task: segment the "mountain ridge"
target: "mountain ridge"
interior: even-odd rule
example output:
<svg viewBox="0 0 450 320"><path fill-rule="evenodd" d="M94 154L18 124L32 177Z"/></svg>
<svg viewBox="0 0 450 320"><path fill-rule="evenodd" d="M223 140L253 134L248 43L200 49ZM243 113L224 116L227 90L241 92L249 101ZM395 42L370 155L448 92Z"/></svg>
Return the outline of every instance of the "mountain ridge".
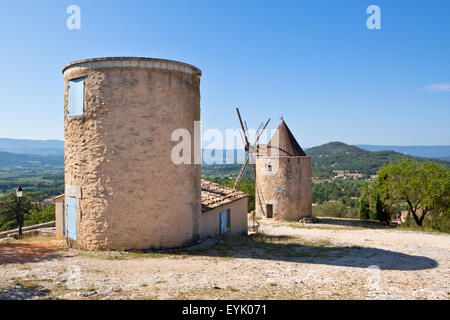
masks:
<svg viewBox="0 0 450 320"><path fill-rule="evenodd" d="M58 155L49 155L47 156L31 154L22 154L12 153L0 151L0 170L8 172L9 171L37 170L58 170L63 171L64 167L64 156Z"/></svg>
<svg viewBox="0 0 450 320"><path fill-rule="evenodd" d="M64 149L64 140L52 139L41 140L27 139L0 138L0 151L21 154L34 154L46 156L49 155L63 155ZM442 159L443 158L450 159L450 145L420 146L395 146L363 144L355 144L354 146L367 151L386 151L390 150L401 153L419 157L434 158ZM306 150L318 147L319 146L315 146L316 147L304 148L302 149ZM232 152L232 150L228 150L227 152Z"/></svg>
<svg viewBox="0 0 450 320"><path fill-rule="evenodd" d="M404 159L414 160L419 162L430 161L450 167L450 162L443 160L407 155L390 150L376 151L368 151L358 147L340 142L331 142L326 144L308 149L305 151L307 155L312 156L312 166L313 176L330 176L333 170L348 170L357 171L361 173L369 175L376 174L379 168L384 165Z"/></svg>
<svg viewBox="0 0 450 320"><path fill-rule="evenodd" d="M401 153L414 156L430 158L443 159L450 160L450 145L421 146L399 146L377 145L358 144L354 145L365 150L370 151L383 151L390 150Z"/></svg>
<svg viewBox="0 0 450 320"><path fill-rule="evenodd" d="M18 154L39 155L43 156L60 155L64 155L64 141L55 139L43 140L20 139L4 138L0 138L0 151L5 152Z"/></svg>

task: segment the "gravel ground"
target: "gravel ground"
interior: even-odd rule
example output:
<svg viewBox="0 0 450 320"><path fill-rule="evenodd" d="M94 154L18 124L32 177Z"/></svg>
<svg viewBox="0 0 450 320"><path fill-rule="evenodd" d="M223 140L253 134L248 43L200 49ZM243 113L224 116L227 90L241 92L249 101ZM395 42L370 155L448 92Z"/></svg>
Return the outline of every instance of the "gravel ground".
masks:
<svg viewBox="0 0 450 320"><path fill-rule="evenodd" d="M34 242L31 248L18 255L16 260L11 258L11 246L18 243L3 244L0 248L0 299L441 299L448 300L450 296L450 237L444 234L403 231L383 228L361 228L345 221L328 219L326 223L304 225L290 222L260 221L260 235L221 241L210 240L199 247L167 253L151 253L109 252L91 253L65 248L62 242L50 240Z"/></svg>

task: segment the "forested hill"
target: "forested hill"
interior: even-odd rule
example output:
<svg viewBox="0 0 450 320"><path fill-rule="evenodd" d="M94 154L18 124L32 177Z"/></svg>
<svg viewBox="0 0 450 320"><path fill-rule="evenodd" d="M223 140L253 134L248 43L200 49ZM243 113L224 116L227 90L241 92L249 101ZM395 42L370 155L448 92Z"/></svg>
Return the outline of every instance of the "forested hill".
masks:
<svg viewBox="0 0 450 320"><path fill-rule="evenodd" d="M340 142L331 142L326 144L308 149L305 151L307 155L312 156L313 176L329 176L332 170L348 170L357 171L364 174L376 174L379 168L384 165L393 162L406 158L411 160L422 161L431 161L445 165L450 167L450 162L446 161L405 155L394 151L379 151L373 152Z"/></svg>
<svg viewBox="0 0 450 320"><path fill-rule="evenodd" d="M21 154L32 154L44 156L63 156L64 152L64 142L61 140L40 140L20 139L0 138L0 151L5 152Z"/></svg>
<svg viewBox="0 0 450 320"><path fill-rule="evenodd" d="M20 154L5 152L0 152L0 171L7 171L36 170L40 171L49 170L58 170L63 171L64 167L64 155L56 156L57 155L48 156Z"/></svg>

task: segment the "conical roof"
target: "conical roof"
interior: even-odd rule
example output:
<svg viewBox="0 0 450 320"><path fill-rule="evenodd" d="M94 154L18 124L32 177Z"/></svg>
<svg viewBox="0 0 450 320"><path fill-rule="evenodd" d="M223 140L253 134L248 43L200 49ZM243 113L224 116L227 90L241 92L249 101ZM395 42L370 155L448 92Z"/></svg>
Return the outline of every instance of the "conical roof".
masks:
<svg viewBox="0 0 450 320"><path fill-rule="evenodd" d="M284 120L282 120L271 140L267 146L267 156L306 156L305 152L304 152L286 124Z"/></svg>

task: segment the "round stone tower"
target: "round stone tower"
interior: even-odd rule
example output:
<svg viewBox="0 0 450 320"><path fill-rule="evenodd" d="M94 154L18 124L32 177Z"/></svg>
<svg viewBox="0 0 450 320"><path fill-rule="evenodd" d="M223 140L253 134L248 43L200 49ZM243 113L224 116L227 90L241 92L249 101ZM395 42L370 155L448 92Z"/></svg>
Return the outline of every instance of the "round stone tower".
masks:
<svg viewBox="0 0 450 320"><path fill-rule="evenodd" d="M194 122L200 120L200 81L201 71L196 67L180 62L147 58L97 58L70 63L63 68L65 87L64 105L65 143L65 189L66 205L65 222L68 240L76 247L90 250L128 248L163 248L179 246L193 239L198 233L201 210L201 164L196 164L192 154L190 163L175 164L171 158L172 150L177 143L173 141L172 134L176 129L187 129L191 135L191 151L199 138L194 136Z"/></svg>
<svg viewBox="0 0 450 320"><path fill-rule="evenodd" d="M306 155L283 120L269 143L266 147L266 151L264 155L260 154L256 157L256 213L266 218L272 218L280 220L299 220L300 218L312 215L312 196L311 173L311 157Z"/></svg>

